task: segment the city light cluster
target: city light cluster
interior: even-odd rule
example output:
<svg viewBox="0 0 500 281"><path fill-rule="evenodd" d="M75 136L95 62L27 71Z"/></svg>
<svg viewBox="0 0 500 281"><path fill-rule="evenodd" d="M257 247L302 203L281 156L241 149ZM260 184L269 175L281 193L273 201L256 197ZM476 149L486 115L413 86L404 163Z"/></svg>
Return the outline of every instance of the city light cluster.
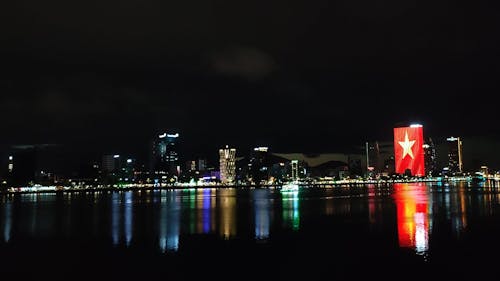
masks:
<svg viewBox="0 0 500 281"><path fill-rule="evenodd" d="M0 179L4 190L23 192L54 191L82 188L154 188L177 187L242 186L280 186L294 191L296 185L340 185L344 184L428 181L459 178L470 180L499 180L500 174L490 172L487 166L481 166L480 170L472 173L464 171L462 141L460 137L446 137L448 160L444 167L438 168L436 146L431 138L424 138L424 127L419 124L412 124L406 127L394 127L394 142L366 142L365 149L357 153L326 153L312 156L301 153L275 153L269 146L258 146L245 153L227 145L219 150L217 163L209 163L207 158L183 159L177 147L182 139L178 132L163 132L157 135L152 142L148 163L139 163L135 157L118 153L103 155L101 161L96 161L88 165L89 169L77 176L61 176L38 165L43 151L52 148L45 146L22 146L13 148L12 153L8 156Z"/></svg>

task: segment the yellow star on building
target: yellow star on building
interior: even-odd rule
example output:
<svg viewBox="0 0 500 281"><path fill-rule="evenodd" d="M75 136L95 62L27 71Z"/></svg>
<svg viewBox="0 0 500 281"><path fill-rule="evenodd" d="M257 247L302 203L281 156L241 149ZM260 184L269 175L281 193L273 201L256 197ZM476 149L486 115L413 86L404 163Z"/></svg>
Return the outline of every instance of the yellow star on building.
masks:
<svg viewBox="0 0 500 281"><path fill-rule="evenodd" d="M412 147L416 141L415 140L409 141L407 131L405 133L405 140L403 141L399 141L399 143L403 149L403 154L402 158L403 158L407 155L410 155L411 158L414 159L413 153L411 147L412 149Z"/></svg>

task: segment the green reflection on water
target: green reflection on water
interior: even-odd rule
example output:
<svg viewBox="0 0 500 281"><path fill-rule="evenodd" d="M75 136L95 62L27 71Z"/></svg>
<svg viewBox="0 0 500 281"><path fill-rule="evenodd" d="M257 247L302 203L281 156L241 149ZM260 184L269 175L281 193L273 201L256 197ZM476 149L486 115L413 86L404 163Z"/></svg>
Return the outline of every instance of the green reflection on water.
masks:
<svg viewBox="0 0 500 281"><path fill-rule="evenodd" d="M299 199L299 190L293 190L295 191L282 192L282 205L283 223L285 227L289 227L295 231L299 230L300 226L300 222Z"/></svg>

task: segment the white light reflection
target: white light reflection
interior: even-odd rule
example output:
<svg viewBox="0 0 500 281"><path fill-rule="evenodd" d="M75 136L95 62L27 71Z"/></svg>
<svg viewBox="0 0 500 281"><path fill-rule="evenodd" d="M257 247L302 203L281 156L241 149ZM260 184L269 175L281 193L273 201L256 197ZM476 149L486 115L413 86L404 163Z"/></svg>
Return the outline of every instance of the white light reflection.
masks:
<svg viewBox="0 0 500 281"><path fill-rule="evenodd" d="M291 227L295 231L299 229L300 225L299 201L299 190L287 192L282 192L282 200L283 222L286 227Z"/></svg>
<svg viewBox="0 0 500 281"><path fill-rule="evenodd" d="M259 240L264 240L269 238L270 232L270 223L271 217L270 210L271 212L270 195L270 191L267 189L257 189L253 191L254 200L255 216L255 238Z"/></svg>
<svg viewBox="0 0 500 281"><path fill-rule="evenodd" d="M129 247L132 239L132 235L133 228L132 230L133 218L133 208L132 191L129 191L125 193L124 220L124 229L126 242L126 246Z"/></svg>
<svg viewBox="0 0 500 281"><path fill-rule="evenodd" d="M416 227L415 236L415 250L417 254L425 254L428 250L429 242L428 231L426 222L427 216L425 213L416 213L414 217L415 221L415 229Z"/></svg>
<svg viewBox="0 0 500 281"><path fill-rule="evenodd" d="M176 190L168 190L166 191L162 190L160 194L161 198L160 214L159 245L160 249L163 253L173 251L177 251L179 248L180 224L180 212L181 208L180 199L180 192Z"/></svg>
<svg viewBox="0 0 500 281"><path fill-rule="evenodd" d="M113 244L115 246L119 245L120 218L120 194L116 192L113 192L111 198L111 229Z"/></svg>
<svg viewBox="0 0 500 281"><path fill-rule="evenodd" d="M9 242L11 238L12 218L12 204L10 201L6 201L4 204L4 225L3 230L4 228L3 234L4 238L4 242L8 243Z"/></svg>

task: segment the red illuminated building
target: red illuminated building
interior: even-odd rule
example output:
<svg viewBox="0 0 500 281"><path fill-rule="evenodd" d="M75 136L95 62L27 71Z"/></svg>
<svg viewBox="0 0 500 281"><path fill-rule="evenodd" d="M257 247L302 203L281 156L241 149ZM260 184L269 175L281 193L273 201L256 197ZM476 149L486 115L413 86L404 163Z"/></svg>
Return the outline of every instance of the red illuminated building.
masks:
<svg viewBox="0 0 500 281"><path fill-rule="evenodd" d="M424 151L423 144L424 146L423 137L423 127L420 125L410 125L412 126L394 128L394 142L395 172L399 174L403 174L407 172L410 172L412 176L425 176Z"/></svg>

